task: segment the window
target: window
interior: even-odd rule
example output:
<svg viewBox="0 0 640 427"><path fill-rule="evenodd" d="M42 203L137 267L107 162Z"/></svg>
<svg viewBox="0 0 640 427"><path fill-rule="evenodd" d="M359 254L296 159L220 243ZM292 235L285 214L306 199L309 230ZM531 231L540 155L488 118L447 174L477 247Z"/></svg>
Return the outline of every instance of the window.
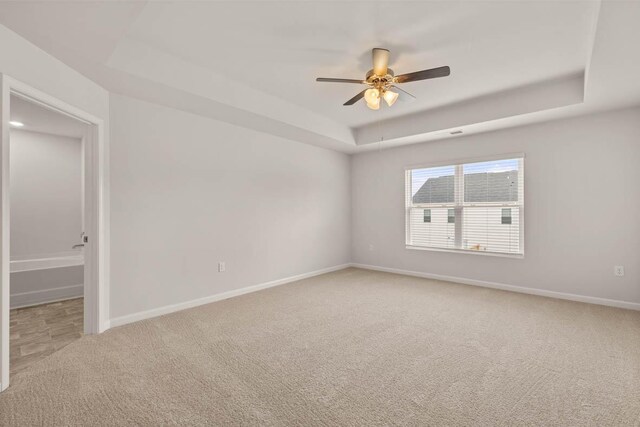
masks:
<svg viewBox="0 0 640 427"><path fill-rule="evenodd" d="M523 235L524 195L524 158L520 156L494 160L424 168L408 169L406 173L406 243L408 248L424 248L445 249L459 251L519 255L524 253Z"/></svg>
<svg viewBox="0 0 640 427"><path fill-rule="evenodd" d="M512 224L511 212L511 208L503 208L502 211L501 220L501 224Z"/></svg>

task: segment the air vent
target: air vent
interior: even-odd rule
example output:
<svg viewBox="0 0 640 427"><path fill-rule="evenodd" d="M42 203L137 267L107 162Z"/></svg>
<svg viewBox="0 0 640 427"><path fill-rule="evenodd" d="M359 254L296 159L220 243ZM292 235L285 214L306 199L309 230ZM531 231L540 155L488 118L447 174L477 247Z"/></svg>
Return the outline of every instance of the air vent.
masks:
<svg viewBox="0 0 640 427"><path fill-rule="evenodd" d="M464 132L461 130L454 130L456 131L451 131L450 134L452 135L456 135L461 134Z"/></svg>

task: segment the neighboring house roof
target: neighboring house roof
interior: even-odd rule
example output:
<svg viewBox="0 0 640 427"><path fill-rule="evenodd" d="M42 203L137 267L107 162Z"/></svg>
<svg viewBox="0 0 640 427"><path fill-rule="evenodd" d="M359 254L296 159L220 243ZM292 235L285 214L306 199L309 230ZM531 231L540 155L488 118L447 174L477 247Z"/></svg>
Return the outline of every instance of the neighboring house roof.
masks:
<svg viewBox="0 0 640 427"><path fill-rule="evenodd" d="M413 195L413 203L454 203L454 176L451 175L427 179L418 191Z"/></svg>
<svg viewBox="0 0 640 427"><path fill-rule="evenodd" d="M518 200L518 170L501 172L465 174L464 181L465 202L505 202ZM454 203L454 177L450 175L433 178L429 178L413 196L413 203Z"/></svg>

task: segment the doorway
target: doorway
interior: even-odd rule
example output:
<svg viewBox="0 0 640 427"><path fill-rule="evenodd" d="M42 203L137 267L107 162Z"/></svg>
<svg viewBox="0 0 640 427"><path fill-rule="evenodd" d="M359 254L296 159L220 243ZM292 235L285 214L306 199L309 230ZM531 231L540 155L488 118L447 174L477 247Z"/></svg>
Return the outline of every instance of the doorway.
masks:
<svg viewBox="0 0 640 427"><path fill-rule="evenodd" d="M84 334L100 333L107 328L105 288L106 255L105 206L104 200L105 170L103 139L104 126L102 121L76 108L5 75L0 75L2 94L0 110L2 146L0 153L1 181L0 236L1 279L0 308L0 391L7 388L12 375L69 344Z"/></svg>
<svg viewBox="0 0 640 427"><path fill-rule="evenodd" d="M10 331L10 374L12 375L45 358L81 337L84 331L84 257L82 240L84 235L83 200L83 140L88 130L88 124L20 97L12 94L10 98Z"/></svg>

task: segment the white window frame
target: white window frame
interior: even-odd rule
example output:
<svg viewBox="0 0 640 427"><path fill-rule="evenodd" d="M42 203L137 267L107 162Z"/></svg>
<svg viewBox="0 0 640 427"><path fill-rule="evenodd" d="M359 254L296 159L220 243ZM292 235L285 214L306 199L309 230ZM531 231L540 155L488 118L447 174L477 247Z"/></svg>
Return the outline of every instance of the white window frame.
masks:
<svg viewBox="0 0 640 427"><path fill-rule="evenodd" d="M525 157L524 153L509 153L484 157L469 158L405 166L405 237L406 249L481 255L523 259L525 253L524 224L525 226L524 190L525 170L524 163ZM495 207L517 209L519 213L519 253L480 251L462 248L463 224L464 207ZM463 168L465 164L502 160L519 159L518 180L523 192L522 197L519 197L517 202L490 203L464 203L464 175ZM411 243L411 209L433 209L435 208L446 208L455 210L455 248L444 248L415 245ZM454 167L455 172L454 185L454 203L423 203L413 204L412 200L411 181L412 170L438 167L449 166Z"/></svg>

